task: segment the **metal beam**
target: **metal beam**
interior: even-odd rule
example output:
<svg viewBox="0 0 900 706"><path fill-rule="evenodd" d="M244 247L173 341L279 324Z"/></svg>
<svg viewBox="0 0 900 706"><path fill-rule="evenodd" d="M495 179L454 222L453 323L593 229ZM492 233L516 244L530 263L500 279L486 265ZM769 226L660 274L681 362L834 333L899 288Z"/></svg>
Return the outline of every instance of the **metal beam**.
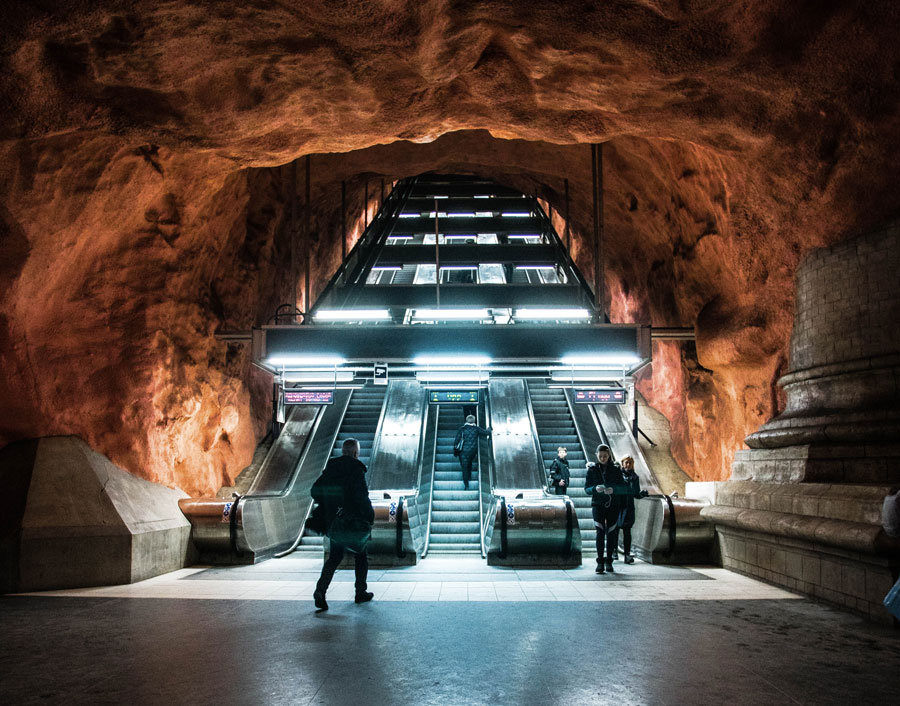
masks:
<svg viewBox="0 0 900 706"><path fill-rule="evenodd" d="M541 228L539 222L535 217L529 217L475 218L440 218L440 232L444 234L471 234L484 233L541 234ZM428 217L400 218L391 235L411 235L425 233L435 233L435 219Z"/></svg>
<svg viewBox="0 0 900 706"><path fill-rule="evenodd" d="M440 259L443 264L469 264L504 263L531 264L554 264L557 260L557 249L551 245L465 245L445 244L440 246ZM435 260L435 251L432 245L393 245L383 248L376 266L400 266L410 264L432 264Z"/></svg>
<svg viewBox="0 0 900 706"><path fill-rule="evenodd" d="M506 284L490 285L444 284L440 290L440 305L445 306L463 306L495 308L526 307L583 307L579 286L555 284L539 285L516 285ZM404 308L432 307L437 305L435 288L422 285L373 285L360 288L358 296L354 301L354 307Z"/></svg>

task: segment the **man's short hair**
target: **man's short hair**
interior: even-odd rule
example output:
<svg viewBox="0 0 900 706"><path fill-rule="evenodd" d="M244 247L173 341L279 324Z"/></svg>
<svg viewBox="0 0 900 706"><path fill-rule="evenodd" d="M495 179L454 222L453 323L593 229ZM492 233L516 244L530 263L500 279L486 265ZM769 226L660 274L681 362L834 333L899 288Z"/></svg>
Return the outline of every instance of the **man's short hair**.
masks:
<svg viewBox="0 0 900 706"><path fill-rule="evenodd" d="M354 451L358 451L360 447L360 444L358 440L354 438L349 438L343 441L342 448L342 455L353 455Z"/></svg>
<svg viewBox="0 0 900 706"><path fill-rule="evenodd" d="M475 415L468 414L465 419L466 423L475 423L476 419Z"/></svg>
<svg viewBox="0 0 900 706"><path fill-rule="evenodd" d="M566 450L568 449L564 446L559 446L557 449L558 453L560 451Z"/></svg>
<svg viewBox="0 0 900 706"><path fill-rule="evenodd" d="M605 451L611 455L611 450L609 446L605 444L601 444L596 447L596 452L598 455L601 451Z"/></svg>

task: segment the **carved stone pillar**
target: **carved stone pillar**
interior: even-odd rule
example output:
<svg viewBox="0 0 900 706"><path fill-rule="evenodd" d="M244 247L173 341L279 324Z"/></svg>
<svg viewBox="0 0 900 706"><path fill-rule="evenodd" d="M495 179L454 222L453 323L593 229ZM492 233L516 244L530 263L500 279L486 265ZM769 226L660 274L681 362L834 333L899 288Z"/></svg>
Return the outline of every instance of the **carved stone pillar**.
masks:
<svg viewBox="0 0 900 706"><path fill-rule="evenodd" d="M897 576L900 542L887 537L880 526L883 497L900 482L900 224L808 253L798 269L796 306L788 373L779 382L788 397L785 411L745 439L749 449L736 452L731 480L716 484L714 502L702 514L716 524L723 566L856 610L881 621L890 618L880 602Z"/></svg>

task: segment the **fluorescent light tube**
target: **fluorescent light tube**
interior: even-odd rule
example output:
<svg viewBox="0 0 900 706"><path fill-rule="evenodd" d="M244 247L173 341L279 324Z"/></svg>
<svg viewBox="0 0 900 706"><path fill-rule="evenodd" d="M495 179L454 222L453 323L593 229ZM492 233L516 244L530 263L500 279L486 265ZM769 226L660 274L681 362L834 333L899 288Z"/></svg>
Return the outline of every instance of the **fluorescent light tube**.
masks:
<svg viewBox="0 0 900 706"><path fill-rule="evenodd" d="M356 310L350 309L344 310L338 309L336 310L320 310L314 313L314 319L324 321L349 321L372 320L385 320L391 318L389 310L385 309L364 309Z"/></svg>
<svg viewBox="0 0 900 706"><path fill-rule="evenodd" d="M562 357L561 361L563 365L572 366L591 366L595 367L612 366L626 366L639 363L641 359L637 355L629 353L616 353L606 354L599 353L595 354L573 354Z"/></svg>
<svg viewBox="0 0 900 706"><path fill-rule="evenodd" d="M301 367L333 366L340 365L347 362L345 358L334 355L307 356L299 355L278 355L268 358L267 362L272 365L280 366Z"/></svg>
<svg viewBox="0 0 900 706"><path fill-rule="evenodd" d="M490 318L490 314L487 309L415 309L414 319L427 320L478 320Z"/></svg>
<svg viewBox="0 0 900 706"><path fill-rule="evenodd" d="M489 365L492 361L491 357L484 355L473 355L462 354L458 355L446 354L423 354L412 358L412 364L422 366L441 366L453 368Z"/></svg>
<svg viewBox="0 0 900 706"><path fill-rule="evenodd" d="M547 308L525 308L515 310L514 318L519 319L543 320L550 319L554 320L561 319L588 319L593 316L588 310L581 308L561 308L557 309Z"/></svg>

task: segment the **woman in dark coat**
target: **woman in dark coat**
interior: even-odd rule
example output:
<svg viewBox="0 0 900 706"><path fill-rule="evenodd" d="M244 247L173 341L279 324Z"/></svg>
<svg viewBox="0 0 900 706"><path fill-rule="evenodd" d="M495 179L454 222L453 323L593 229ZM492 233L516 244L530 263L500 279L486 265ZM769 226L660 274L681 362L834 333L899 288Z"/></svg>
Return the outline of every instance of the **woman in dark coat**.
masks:
<svg viewBox="0 0 900 706"><path fill-rule="evenodd" d="M604 573L604 549L605 551L605 571L613 572L613 552L617 546L618 534L618 522L623 503L622 489L624 485L620 466L612 461L610 448L602 444L596 448L597 462L588 464L585 486L585 490L592 498L592 514L596 532L597 554L597 564L596 573L600 574Z"/></svg>
<svg viewBox="0 0 900 706"><path fill-rule="evenodd" d="M627 456L621 460L622 475L625 487L624 500L624 515L622 523L623 537L624 563L633 565L634 559L631 555L631 529L635 522L635 506L634 502L636 498L643 498L648 496L648 491L640 489L640 481L634 469L634 458Z"/></svg>
<svg viewBox="0 0 900 706"><path fill-rule="evenodd" d="M558 449L558 456L551 464L549 471L549 483L556 495L565 495L568 491L570 479L570 472L567 458L567 451L566 447L559 446Z"/></svg>

